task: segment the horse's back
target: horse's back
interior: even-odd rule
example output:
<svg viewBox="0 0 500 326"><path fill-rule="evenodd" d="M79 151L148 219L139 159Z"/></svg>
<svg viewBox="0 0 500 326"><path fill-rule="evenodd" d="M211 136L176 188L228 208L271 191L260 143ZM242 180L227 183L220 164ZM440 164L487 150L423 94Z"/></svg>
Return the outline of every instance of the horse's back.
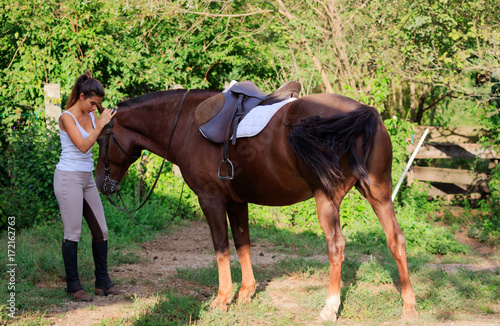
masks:
<svg viewBox="0 0 500 326"><path fill-rule="evenodd" d="M354 110L363 106L363 104L347 97L334 94L320 94L303 97L286 105L278 111L261 134L251 138L238 140L235 149L230 153L230 157L238 163L238 174L232 183L233 187L243 200L260 204L273 205L286 205L301 201L312 197L313 193L314 176L311 175L310 170L295 153L289 142L290 133L294 126L301 124L301 120L314 116L327 118L338 115L342 116Z"/></svg>
<svg viewBox="0 0 500 326"><path fill-rule="evenodd" d="M302 119L312 116L329 117L336 114L340 114L349 112L363 105L361 103L348 97L336 94L316 94L303 97L291 103L286 109L285 117L288 124L295 124Z"/></svg>

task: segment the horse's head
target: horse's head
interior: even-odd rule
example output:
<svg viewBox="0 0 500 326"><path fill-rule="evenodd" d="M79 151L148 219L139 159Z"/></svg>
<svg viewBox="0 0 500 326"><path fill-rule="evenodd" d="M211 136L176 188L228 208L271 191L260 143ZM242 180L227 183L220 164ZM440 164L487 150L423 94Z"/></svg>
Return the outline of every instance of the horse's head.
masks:
<svg viewBox="0 0 500 326"><path fill-rule="evenodd" d="M133 138L134 134L126 131L128 130L120 125L120 111L113 118L108 125L104 127L97 141L99 145L99 155L96 170L96 184L101 193L106 194L111 194L119 191L119 182L122 180L131 164L140 157L141 150L134 146ZM98 104L99 113L104 109Z"/></svg>

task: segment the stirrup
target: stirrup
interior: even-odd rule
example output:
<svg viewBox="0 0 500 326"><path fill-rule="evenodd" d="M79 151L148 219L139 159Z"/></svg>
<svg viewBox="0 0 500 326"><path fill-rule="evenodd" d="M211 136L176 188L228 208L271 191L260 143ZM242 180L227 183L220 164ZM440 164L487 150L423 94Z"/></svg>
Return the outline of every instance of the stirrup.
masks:
<svg viewBox="0 0 500 326"><path fill-rule="evenodd" d="M219 163L218 168L218 178L222 180L232 180L234 177L234 167L232 161L227 158L225 158ZM231 169L231 173L227 176L221 176L221 166L223 163L227 163L230 165Z"/></svg>

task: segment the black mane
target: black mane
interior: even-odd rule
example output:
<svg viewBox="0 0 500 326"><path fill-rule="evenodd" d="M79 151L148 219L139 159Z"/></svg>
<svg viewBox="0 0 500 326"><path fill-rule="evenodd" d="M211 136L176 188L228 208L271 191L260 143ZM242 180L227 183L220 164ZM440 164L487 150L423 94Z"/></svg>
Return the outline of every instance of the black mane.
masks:
<svg viewBox="0 0 500 326"><path fill-rule="evenodd" d="M186 90L182 89L178 89L180 90L173 90L159 91L148 93L131 98L118 103L117 105L120 109L124 108L128 108L137 106L138 104L142 104L163 96L164 96L168 93L184 92Z"/></svg>
<svg viewBox="0 0 500 326"><path fill-rule="evenodd" d="M166 96L170 96L175 95L178 93L184 93L188 90L190 93L197 92L201 92L212 91L214 90L194 89L189 90L185 89L177 89L173 90L169 90L159 91L148 93L122 101L117 104L118 108L122 109L125 108L133 108L137 106L156 99Z"/></svg>

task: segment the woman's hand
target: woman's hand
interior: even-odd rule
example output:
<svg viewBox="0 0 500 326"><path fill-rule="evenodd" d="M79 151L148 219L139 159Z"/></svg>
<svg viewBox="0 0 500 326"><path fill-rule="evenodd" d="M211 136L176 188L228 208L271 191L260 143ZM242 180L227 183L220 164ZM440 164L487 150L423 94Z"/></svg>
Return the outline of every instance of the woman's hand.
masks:
<svg viewBox="0 0 500 326"><path fill-rule="evenodd" d="M104 109L100 115L99 121L100 121L102 127L103 127L108 124L117 112L116 110L110 109Z"/></svg>

